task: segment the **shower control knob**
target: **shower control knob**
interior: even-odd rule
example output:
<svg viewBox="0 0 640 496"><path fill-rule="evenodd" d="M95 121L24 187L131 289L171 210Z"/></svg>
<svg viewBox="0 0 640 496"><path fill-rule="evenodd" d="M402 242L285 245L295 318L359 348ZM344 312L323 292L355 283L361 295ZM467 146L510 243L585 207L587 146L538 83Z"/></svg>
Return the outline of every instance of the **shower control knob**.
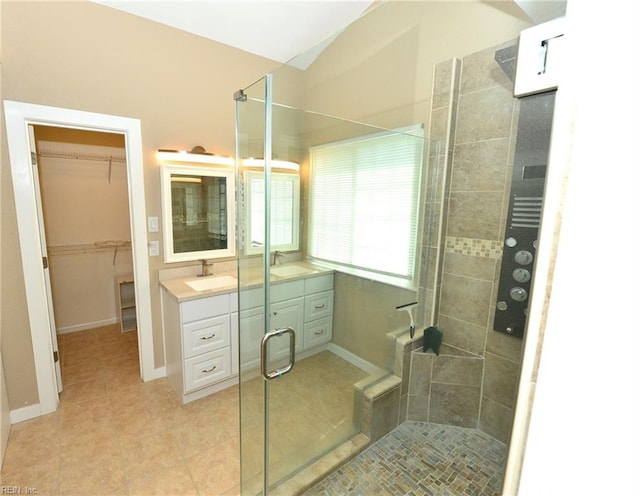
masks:
<svg viewBox="0 0 640 496"><path fill-rule="evenodd" d="M530 273L527 269L523 268L517 268L512 272L512 276L515 281L522 283L527 282L529 281L531 277Z"/></svg>
<svg viewBox="0 0 640 496"><path fill-rule="evenodd" d="M498 310L502 311L506 311L508 308L507 302L505 301L498 301L496 306Z"/></svg>
<svg viewBox="0 0 640 496"><path fill-rule="evenodd" d="M513 300L519 302L525 301L527 299L528 295L527 291L523 288L519 287L515 287L510 290L510 295Z"/></svg>
<svg viewBox="0 0 640 496"><path fill-rule="evenodd" d="M512 237L508 237L505 241L505 245L509 247L514 247L517 245L517 241L516 238Z"/></svg>
<svg viewBox="0 0 640 496"><path fill-rule="evenodd" d="M516 253L514 257L514 258L517 263L521 265L526 265L530 264L533 260L533 255L527 250L521 250L517 252Z"/></svg>

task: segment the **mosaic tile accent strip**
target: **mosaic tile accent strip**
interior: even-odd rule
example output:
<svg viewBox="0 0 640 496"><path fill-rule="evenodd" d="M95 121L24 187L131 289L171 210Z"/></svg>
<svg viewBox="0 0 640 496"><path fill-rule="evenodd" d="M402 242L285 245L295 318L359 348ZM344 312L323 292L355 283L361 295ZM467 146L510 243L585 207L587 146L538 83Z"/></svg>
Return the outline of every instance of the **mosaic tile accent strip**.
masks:
<svg viewBox="0 0 640 496"><path fill-rule="evenodd" d="M506 445L477 430L424 422L406 421L398 427L313 487L305 492L303 496L342 496L346 494L357 496L437 496L497 496L501 494L504 467L507 452Z"/></svg>
<svg viewBox="0 0 640 496"><path fill-rule="evenodd" d="M494 240L474 239L468 238L450 237L446 237L445 251L459 254L496 259L500 259L502 257L503 249L502 242Z"/></svg>

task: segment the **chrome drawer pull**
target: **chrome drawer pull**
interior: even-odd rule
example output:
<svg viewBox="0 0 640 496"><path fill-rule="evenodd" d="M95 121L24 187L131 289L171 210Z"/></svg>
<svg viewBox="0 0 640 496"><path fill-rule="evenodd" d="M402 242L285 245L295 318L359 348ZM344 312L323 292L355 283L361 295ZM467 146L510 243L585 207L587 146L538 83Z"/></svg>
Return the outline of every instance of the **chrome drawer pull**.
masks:
<svg viewBox="0 0 640 496"><path fill-rule="evenodd" d="M202 340L208 340L213 338L217 335L214 333L209 336L205 336L199 338Z"/></svg>
<svg viewBox="0 0 640 496"><path fill-rule="evenodd" d="M207 369L205 369L201 370L201 373L207 373L211 372L216 369L216 367L214 364L211 368Z"/></svg>
<svg viewBox="0 0 640 496"><path fill-rule="evenodd" d="M323 305L317 305L316 304L315 309L321 309L325 308L325 304L321 304Z"/></svg>
<svg viewBox="0 0 640 496"><path fill-rule="evenodd" d="M314 332L314 335L320 335L324 333L324 328L323 330Z"/></svg>

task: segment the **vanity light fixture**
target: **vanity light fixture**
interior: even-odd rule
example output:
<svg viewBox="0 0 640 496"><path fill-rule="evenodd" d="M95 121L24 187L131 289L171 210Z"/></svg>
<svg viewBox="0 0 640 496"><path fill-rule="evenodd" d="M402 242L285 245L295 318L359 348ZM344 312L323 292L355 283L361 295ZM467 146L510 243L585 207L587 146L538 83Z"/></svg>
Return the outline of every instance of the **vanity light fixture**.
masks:
<svg viewBox="0 0 640 496"><path fill-rule="evenodd" d="M190 151L184 151L164 149L158 150L157 157L159 161L172 162L184 162L214 165L225 166L235 166L235 160L231 157L216 155L205 151L204 147L196 146Z"/></svg>
<svg viewBox="0 0 640 496"><path fill-rule="evenodd" d="M299 164L295 162L282 160L272 159L271 162L271 167L273 168L291 170L299 173L300 168ZM242 159L242 163L243 167L252 168L264 168L265 159L259 158L246 158Z"/></svg>
<svg viewBox="0 0 640 496"><path fill-rule="evenodd" d="M202 179L198 177L183 177L177 176L175 177L171 177L171 182L186 183L191 183L202 184Z"/></svg>

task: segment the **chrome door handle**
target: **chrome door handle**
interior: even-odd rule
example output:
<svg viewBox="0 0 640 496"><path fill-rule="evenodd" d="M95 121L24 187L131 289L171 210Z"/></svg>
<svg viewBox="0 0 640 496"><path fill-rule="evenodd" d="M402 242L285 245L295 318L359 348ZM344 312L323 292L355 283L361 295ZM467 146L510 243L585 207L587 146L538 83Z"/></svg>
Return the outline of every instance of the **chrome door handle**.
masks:
<svg viewBox="0 0 640 496"><path fill-rule="evenodd" d="M260 357L261 367L261 373L264 379L269 380L279 377L289 372L293 368L295 361L295 331L290 327L286 327L284 328L280 328L267 332L263 337L261 341L261 353ZM287 332L289 335L289 364L285 367L271 372L267 372L267 343L273 336L281 336Z"/></svg>

